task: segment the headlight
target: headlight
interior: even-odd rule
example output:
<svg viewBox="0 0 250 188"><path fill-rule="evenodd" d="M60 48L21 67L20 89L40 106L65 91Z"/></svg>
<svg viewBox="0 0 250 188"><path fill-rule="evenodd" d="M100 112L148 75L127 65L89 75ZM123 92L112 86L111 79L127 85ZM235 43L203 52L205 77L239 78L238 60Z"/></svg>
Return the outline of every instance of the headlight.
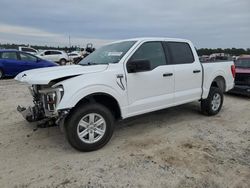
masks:
<svg viewBox="0 0 250 188"><path fill-rule="evenodd" d="M55 113L56 107L62 98L64 93L64 90L62 86L59 86L55 88L51 88L40 90L39 93L41 93L43 98L44 106L45 110L49 110L48 111L53 113L54 111Z"/></svg>

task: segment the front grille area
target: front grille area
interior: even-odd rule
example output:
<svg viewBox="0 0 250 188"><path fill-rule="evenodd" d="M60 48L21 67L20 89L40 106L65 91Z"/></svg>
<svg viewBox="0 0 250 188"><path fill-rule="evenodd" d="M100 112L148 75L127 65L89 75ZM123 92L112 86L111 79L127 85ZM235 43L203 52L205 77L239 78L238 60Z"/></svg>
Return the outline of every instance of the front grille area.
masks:
<svg viewBox="0 0 250 188"><path fill-rule="evenodd" d="M235 82L236 85L250 85L250 74L248 73L236 73Z"/></svg>

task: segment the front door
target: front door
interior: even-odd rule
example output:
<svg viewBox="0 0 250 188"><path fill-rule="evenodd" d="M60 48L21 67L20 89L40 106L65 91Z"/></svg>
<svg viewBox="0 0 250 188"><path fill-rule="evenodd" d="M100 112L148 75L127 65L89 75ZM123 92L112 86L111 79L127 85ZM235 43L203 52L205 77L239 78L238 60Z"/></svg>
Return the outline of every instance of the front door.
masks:
<svg viewBox="0 0 250 188"><path fill-rule="evenodd" d="M127 73L127 82L128 96L129 106L127 110L128 117L152 111L170 106L173 104L174 88L174 69L172 65L167 64L166 58L163 47L162 42L155 41L157 42L146 42L141 45L135 52L128 61L143 60L149 60L151 65L151 70L143 72Z"/></svg>

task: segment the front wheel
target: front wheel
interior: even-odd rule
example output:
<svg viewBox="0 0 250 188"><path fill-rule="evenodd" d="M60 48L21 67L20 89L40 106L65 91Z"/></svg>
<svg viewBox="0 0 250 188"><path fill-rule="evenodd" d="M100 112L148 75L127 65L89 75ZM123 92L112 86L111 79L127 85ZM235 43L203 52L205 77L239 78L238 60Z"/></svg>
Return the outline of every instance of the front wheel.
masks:
<svg viewBox="0 0 250 188"><path fill-rule="evenodd" d="M223 91L222 93L221 89L215 87L211 87L209 94L207 98L208 99L205 99L201 100L201 109L202 113L210 116L215 115L220 111L223 104L224 97L223 96Z"/></svg>
<svg viewBox="0 0 250 188"><path fill-rule="evenodd" d="M104 106L100 104L93 103L89 103L80 106L73 110L70 114L65 123L66 135L69 142L72 146L78 150L83 151L91 151L96 150L102 147L109 141L112 136L114 128L114 119L110 111Z"/></svg>

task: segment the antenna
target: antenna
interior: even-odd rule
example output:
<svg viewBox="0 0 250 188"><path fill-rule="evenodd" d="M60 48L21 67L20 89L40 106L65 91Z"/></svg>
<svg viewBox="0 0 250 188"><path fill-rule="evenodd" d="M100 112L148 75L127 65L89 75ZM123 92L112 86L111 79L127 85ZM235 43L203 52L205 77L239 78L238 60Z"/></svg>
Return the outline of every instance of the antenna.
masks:
<svg viewBox="0 0 250 188"><path fill-rule="evenodd" d="M71 39L69 34L69 48L71 48Z"/></svg>

